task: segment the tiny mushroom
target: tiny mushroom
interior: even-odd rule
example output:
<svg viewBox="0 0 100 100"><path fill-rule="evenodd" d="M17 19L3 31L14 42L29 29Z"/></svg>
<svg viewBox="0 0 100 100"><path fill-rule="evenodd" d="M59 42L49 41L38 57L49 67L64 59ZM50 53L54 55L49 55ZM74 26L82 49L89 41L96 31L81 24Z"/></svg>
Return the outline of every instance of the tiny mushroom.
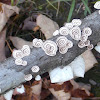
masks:
<svg viewBox="0 0 100 100"><path fill-rule="evenodd" d="M38 66L34 66L31 68L32 72L36 73L39 72L40 68Z"/></svg>
<svg viewBox="0 0 100 100"><path fill-rule="evenodd" d="M28 75L25 75L24 79L27 81L30 81L32 79L32 75L30 74L26 74Z"/></svg>
<svg viewBox="0 0 100 100"><path fill-rule="evenodd" d="M23 58L23 54L21 50L13 50L12 56L16 59L18 59L21 58L19 59Z"/></svg>
<svg viewBox="0 0 100 100"><path fill-rule="evenodd" d="M42 48L45 52L47 55L51 56L55 56L57 51L57 47L56 43L50 40L46 40L43 44Z"/></svg>
<svg viewBox="0 0 100 100"><path fill-rule="evenodd" d="M16 59L15 62L16 65L22 65L23 61L22 59Z"/></svg>
<svg viewBox="0 0 100 100"><path fill-rule="evenodd" d="M94 48L93 44L91 44L87 46L88 51L89 50L92 50Z"/></svg>
<svg viewBox="0 0 100 100"><path fill-rule="evenodd" d="M69 29L72 29L73 28L73 24L71 23L65 23L65 25L63 25Z"/></svg>
<svg viewBox="0 0 100 100"><path fill-rule="evenodd" d="M72 22L73 26L80 26L82 23L83 22L79 19L73 19Z"/></svg>
<svg viewBox="0 0 100 100"><path fill-rule="evenodd" d="M40 39L35 38L34 40L33 38L33 46L38 48L41 47L42 47L43 43L44 42Z"/></svg>
<svg viewBox="0 0 100 100"><path fill-rule="evenodd" d="M59 30L60 34L63 35L68 35L70 31L69 30L67 27L61 27Z"/></svg>
<svg viewBox="0 0 100 100"><path fill-rule="evenodd" d="M82 34L83 35L89 36L93 33L92 32L91 28L87 27L83 29Z"/></svg>
<svg viewBox="0 0 100 100"><path fill-rule="evenodd" d="M100 1L98 1L94 4L94 8L99 9L100 9Z"/></svg>
<svg viewBox="0 0 100 100"><path fill-rule="evenodd" d="M59 35L59 30L56 30L53 34L53 36Z"/></svg>
<svg viewBox="0 0 100 100"><path fill-rule="evenodd" d="M30 47L28 45L24 45L21 50L22 52L24 57L27 56L31 55L30 54Z"/></svg>
<svg viewBox="0 0 100 100"><path fill-rule="evenodd" d="M70 36L75 40L80 40L81 36L81 29L77 26L75 27L73 27L70 31Z"/></svg>

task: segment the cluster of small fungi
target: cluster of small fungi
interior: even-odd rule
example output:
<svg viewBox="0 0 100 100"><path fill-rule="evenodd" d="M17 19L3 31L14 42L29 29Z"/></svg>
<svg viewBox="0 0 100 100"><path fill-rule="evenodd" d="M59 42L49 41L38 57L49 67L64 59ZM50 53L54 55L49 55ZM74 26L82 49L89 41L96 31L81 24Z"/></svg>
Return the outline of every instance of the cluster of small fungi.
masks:
<svg viewBox="0 0 100 100"><path fill-rule="evenodd" d="M36 39L38 38L33 39L33 47L39 48L41 47L44 52L49 56L55 56L57 51L58 51L59 48L59 52L62 54L63 54L67 53L68 49L73 47L73 45L74 45L72 41L68 39L67 38L66 36L68 35L73 39L77 41L79 41L78 45L80 48L87 47L87 49L91 50L92 48L93 50L93 46L88 39L88 37L92 34L92 30L88 27L84 28L81 32L81 29L78 27L81 25L82 21L79 19L73 19L71 23L67 23L62 27L58 30L56 30L53 34L53 36L60 35L56 40L56 42L55 42L51 40L42 41L41 39ZM15 59L15 64L25 66L27 65L27 61L23 61L22 58L26 56L29 56L30 52L31 51L29 46L28 45L24 45L22 49L20 50L14 50L13 52L13 56L16 60ZM39 67L37 66L33 66L31 70L33 71L31 72L37 72L39 71ZM30 74L29 74L25 76L25 80L29 81L30 80L32 79L32 75ZM40 76L36 76L39 77L36 79L40 79Z"/></svg>

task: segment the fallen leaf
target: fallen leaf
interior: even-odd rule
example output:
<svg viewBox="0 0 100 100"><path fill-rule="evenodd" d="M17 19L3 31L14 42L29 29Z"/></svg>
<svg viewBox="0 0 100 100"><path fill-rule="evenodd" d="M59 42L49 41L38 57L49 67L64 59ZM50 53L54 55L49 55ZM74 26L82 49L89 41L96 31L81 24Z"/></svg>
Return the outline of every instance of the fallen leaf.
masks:
<svg viewBox="0 0 100 100"><path fill-rule="evenodd" d="M33 48L33 43L25 40L21 38L17 37L10 36L9 38L12 42L15 48L16 47L17 49L21 49L24 45L27 45L31 48Z"/></svg>

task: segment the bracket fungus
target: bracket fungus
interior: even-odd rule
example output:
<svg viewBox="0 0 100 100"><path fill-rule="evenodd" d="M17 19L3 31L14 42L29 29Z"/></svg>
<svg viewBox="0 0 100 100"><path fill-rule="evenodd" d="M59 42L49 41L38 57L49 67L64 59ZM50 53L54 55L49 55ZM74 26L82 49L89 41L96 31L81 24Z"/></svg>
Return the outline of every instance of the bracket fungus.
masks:
<svg viewBox="0 0 100 100"><path fill-rule="evenodd" d="M16 59L18 59L21 58L19 59L23 58L23 54L21 50L13 50L12 56Z"/></svg>
<svg viewBox="0 0 100 100"><path fill-rule="evenodd" d="M91 28L87 27L83 29L82 33L83 37L85 34L85 36L89 36L93 33L92 32Z"/></svg>
<svg viewBox="0 0 100 100"><path fill-rule="evenodd" d="M75 40L80 40L81 36L81 29L77 26L75 27L73 27L70 31L70 36Z"/></svg>
<svg viewBox="0 0 100 100"><path fill-rule="evenodd" d="M31 55L30 54L30 47L28 45L24 45L21 50L22 52L24 57L27 56Z"/></svg>
<svg viewBox="0 0 100 100"><path fill-rule="evenodd" d="M43 43L44 42L40 39L35 38L34 40L33 38L33 46L38 48L41 47L42 47Z"/></svg>
<svg viewBox="0 0 100 100"><path fill-rule="evenodd" d="M68 35L70 31L69 30L67 27L62 27L59 29L59 33L62 35Z"/></svg>
<svg viewBox="0 0 100 100"><path fill-rule="evenodd" d="M79 19L73 19L72 22L73 26L80 26L82 23L83 22Z"/></svg>
<svg viewBox="0 0 100 100"><path fill-rule="evenodd" d="M37 73L40 69L38 66L34 66L31 68L32 72L33 72Z"/></svg>
<svg viewBox="0 0 100 100"><path fill-rule="evenodd" d="M68 40L65 36L61 36L57 38L56 43L59 48L59 52L62 54L64 54L69 50L67 49L72 48L73 44L72 41Z"/></svg>
<svg viewBox="0 0 100 100"><path fill-rule="evenodd" d="M51 56L55 56L57 51L57 47L56 43L50 40L46 40L43 44L42 48L47 55Z"/></svg>
<svg viewBox="0 0 100 100"><path fill-rule="evenodd" d="M26 74L28 75L25 75L24 79L27 81L30 81L32 79L32 75L30 74Z"/></svg>

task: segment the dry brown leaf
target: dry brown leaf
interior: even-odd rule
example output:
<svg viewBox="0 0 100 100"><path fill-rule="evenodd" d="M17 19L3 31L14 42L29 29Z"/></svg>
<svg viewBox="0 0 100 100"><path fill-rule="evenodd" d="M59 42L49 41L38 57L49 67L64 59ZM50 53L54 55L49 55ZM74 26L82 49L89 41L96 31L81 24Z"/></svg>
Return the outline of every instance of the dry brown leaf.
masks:
<svg viewBox="0 0 100 100"><path fill-rule="evenodd" d="M0 26L0 33L6 24L8 20L15 11L18 15L19 11L19 8L15 6L5 5L7 4L0 3L0 19L1 17Z"/></svg>
<svg viewBox="0 0 100 100"><path fill-rule="evenodd" d="M38 27L39 25L41 32L42 30L42 34L43 32L47 40L48 39L50 38L53 37L53 32L55 32L58 28L59 30L59 28L58 24L49 18L44 15L40 14L39 16L38 14L36 21Z"/></svg>
<svg viewBox="0 0 100 100"><path fill-rule="evenodd" d="M17 37L10 36L9 38L12 42L15 48L16 47L18 49L20 49L24 46L22 45L27 45L31 48L33 48L33 46L32 42L26 41L24 39Z"/></svg>

